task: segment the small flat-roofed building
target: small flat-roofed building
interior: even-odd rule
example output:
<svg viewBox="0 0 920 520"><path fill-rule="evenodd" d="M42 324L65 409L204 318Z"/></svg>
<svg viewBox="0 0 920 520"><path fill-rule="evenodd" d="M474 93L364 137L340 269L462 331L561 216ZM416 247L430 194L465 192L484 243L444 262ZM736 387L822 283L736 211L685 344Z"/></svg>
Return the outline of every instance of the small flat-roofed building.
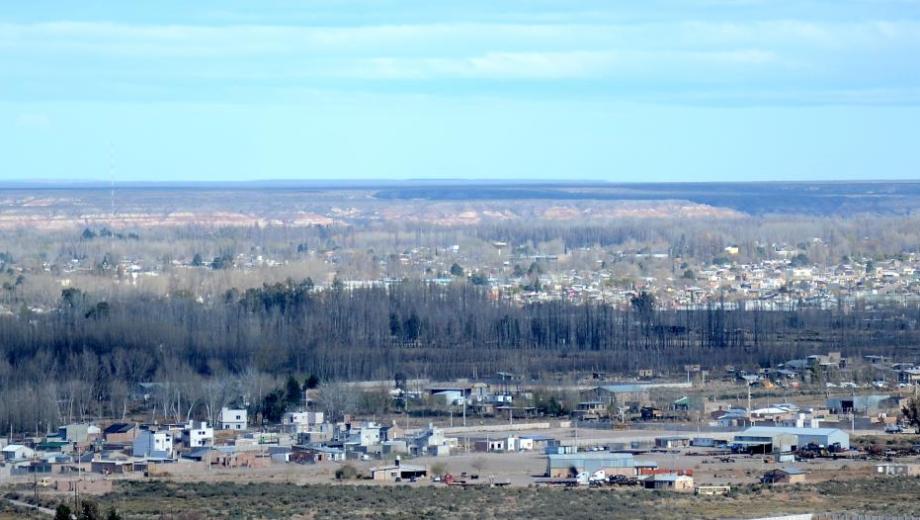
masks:
<svg viewBox="0 0 920 520"><path fill-rule="evenodd" d="M381 467L374 467L370 469L371 479L377 481L405 481L427 477L428 472L427 467L414 465L402 464L397 460L395 464Z"/></svg>
<svg viewBox="0 0 920 520"><path fill-rule="evenodd" d="M690 442L690 446L696 447L711 448L722 448L727 447L728 441L721 439L717 439L710 437L693 437Z"/></svg>
<svg viewBox="0 0 920 520"><path fill-rule="evenodd" d="M97 437L101 431L99 427L95 425L86 423L72 423L58 428L58 435L68 442L84 443Z"/></svg>
<svg viewBox="0 0 920 520"><path fill-rule="evenodd" d="M881 475L892 476L896 476L913 477L920 476L920 464L910 463L884 463L876 466L877 473Z"/></svg>
<svg viewBox="0 0 920 520"><path fill-rule="evenodd" d="M116 474L129 473L135 470L132 461L124 460L97 460L91 462L91 471L95 473L108 474Z"/></svg>
<svg viewBox="0 0 920 520"><path fill-rule="evenodd" d="M644 487L651 489L659 489L680 492L685 492L692 493L694 490L694 480L692 476L686 475L682 475L675 473L669 473L665 474L658 474L650 475L643 480Z"/></svg>
<svg viewBox="0 0 920 520"><path fill-rule="evenodd" d="M761 482L765 484L793 484L804 483L806 480L806 475L804 471L798 468L790 467L788 468L776 469L766 472L761 479Z"/></svg>
<svg viewBox="0 0 920 520"><path fill-rule="evenodd" d="M657 437L655 440L655 444L656 448L660 448L671 449L687 447L691 444L689 437L665 436L667 437Z"/></svg>
<svg viewBox="0 0 920 520"><path fill-rule="evenodd" d="M872 415L882 412L891 411L900 411L903 403L900 396L883 394L881 395L865 395L828 399L826 403L828 409L831 413L838 414L845 414L852 413Z"/></svg>
<svg viewBox="0 0 920 520"><path fill-rule="evenodd" d="M6 461L19 461L29 459L34 455L34 451L30 448L26 446L17 444L10 444L2 449L3 459Z"/></svg>
<svg viewBox="0 0 920 520"><path fill-rule="evenodd" d="M211 465L229 468L258 468L267 467L271 462L270 456L260 451L246 450L242 451L238 450L231 446L219 446L211 452L208 458Z"/></svg>
<svg viewBox="0 0 920 520"><path fill-rule="evenodd" d="M649 401L649 391L650 385L634 384L615 384L603 385L596 388L595 391L599 399L607 401L615 400L619 403L637 402L641 403Z"/></svg>
<svg viewBox="0 0 920 520"><path fill-rule="evenodd" d="M224 430L245 431L248 423L247 412L245 409L240 409L222 408L220 412L220 429Z"/></svg>
<svg viewBox="0 0 920 520"><path fill-rule="evenodd" d="M521 435L519 439L521 445L520 449L525 450L536 450L545 452L546 448L555 442L555 439L551 437L543 435Z"/></svg>
<svg viewBox="0 0 920 520"><path fill-rule="evenodd" d="M106 427L103 433L104 441L108 443L131 444L137 436L138 430L136 425L132 423L114 423Z"/></svg>
<svg viewBox="0 0 920 520"><path fill-rule="evenodd" d="M381 455L400 454L408 454L408 446L405 440L391 440L389 441L385 441L381 443Z"/></svg>
<svg viewBox="0 0 920 520"><path fill-rule="evenodd" d="M901 369L898 374L898 382L903 384L916 385L920 385L920 368L912 368Z"/></svg>
<svg viewBox="0 0 920 520"><path fill-rule="evenodd" d="M196 423L190 420L182 432L182 441L186 447L193 448L208 446L213 445L214 435L214 429L208 426L207 422L202 422Z"/></svg>
<svg viewBox="0 0 920 520"><path fill-rule="evenodd" d="M282 417L282 429L287 432L296 434L308 432L312 429L317 428L324 422L324 416L323 412L298 411L300 412L286 412Z"/></svg>
<svg viewBox="0 0 920 520"><path fill-rule="evenodd" d="M444 403L448 405L458 405L462 404L465 398L464 395L464 391L459 389L447 389L434 392L431 395L436 398L443 400Z"/></svg>
<svg viewBox="0 0 920 520"><path fill-rule="evenodd" d="M289 461L302 464L307 463L316 463L336 461L345 461L345 453L343 449L318 445L311 445L309 446L293 446L292 451L289 457Z"/></svg>
<svg viewBox="0 0 920 520"><path fill-rule="evenodd" d="M497 438L486 438L472 439L473 450L479 452L506 452L515 451L514 447L516 438L512 437L501 437Z"/></svg>
<svg viewBox="0 0 920 520"><path fill-rule="evenodd" d="M702 486L697 486L695 491L697 495L709 496L728 495L731 491L731 485L700 485Z"/></svg>
<svg viewBox="0 0 920 520"><path fill-rule="evenodd" d="M148 430L144 430L139 433L133 444L132 451L133 456L138 457L157 459L168 459L172 457L173 451L173 438L171 434L165 431L159 432L153 432Z"/></svg>
<svg viewBox="0 0 920 520"><path fill-rule="evenodd" d="M180 458L184 460L199 462L208 460L210 455L213 451L213 448L209 446L205 446L192 449L181 454Z"/></svg>

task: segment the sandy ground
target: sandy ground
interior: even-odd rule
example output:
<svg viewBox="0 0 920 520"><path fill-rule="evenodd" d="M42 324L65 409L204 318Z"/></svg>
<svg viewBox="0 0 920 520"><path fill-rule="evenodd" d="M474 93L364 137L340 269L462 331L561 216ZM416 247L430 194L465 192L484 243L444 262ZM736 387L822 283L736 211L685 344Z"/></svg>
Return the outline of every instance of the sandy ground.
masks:
<svg viewBox="0 0 920 520"><path fill-rule="evenodd" d="M654 461L662 468L693 469L696 484L755 483L766 470L793 465L787 463L778 463L765 456L730 456L731 462L724 462L716 451L691 448L664 453L650 452L636 455L637 460ZM541 477L546 470L546 456L538 452L504 453L457 453L447 457L422 457L404 460L406 464L426 465L430 468L439 465L447 472L456 475L463 473L478 474L480 483L487 484L491 476L497 482L507 481L514 486L527 486L534 483L534 477ZM209 470L198 464L179 464L166 475L157 478L183 482L209 481L262 482L281 482L302 485L308 484L335 483L334 472L342 463L324 463L312 465L274 464L265 468L252 468ZM869 461L849 459L818 459L807 461L798 461L794 465L805 470L810 481L859 477L872 474L878 461ZM388 463L384 461L349 461L363 474L368 474L370 468ZM111 478L144 479L142 473ZM411 485L435 485L429 481L421 481ZM381 484L369 481L357 481L357 483ZM919 462L915 457L911 462Z"/></svg>

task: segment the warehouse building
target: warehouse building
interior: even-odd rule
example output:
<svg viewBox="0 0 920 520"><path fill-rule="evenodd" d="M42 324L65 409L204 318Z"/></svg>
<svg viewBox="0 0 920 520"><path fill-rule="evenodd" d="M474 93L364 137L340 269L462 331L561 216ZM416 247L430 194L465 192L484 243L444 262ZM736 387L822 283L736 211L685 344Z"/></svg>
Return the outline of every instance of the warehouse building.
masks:
<svg viewBox="0 0 920 520"><path fill-rule="evenodd" d="M591 474L603 470L609 475L616 475L635 476L639 467L658 466L653 462L636 461L631 453L587 452L585 453L551 454L547 455L547 465L546 476L553 478L567 478L574 477L581 473Z"/></svg>
<svg viewBox="0 0 920 520"><path fill-rule="evenodd" d="M849 449L849 434L840 429L830 428L769 427L755 426L747 429L735 435L732 449L754 453L773 453L792 452L811 444L824 448L836 446L844 450Z"/></svg>

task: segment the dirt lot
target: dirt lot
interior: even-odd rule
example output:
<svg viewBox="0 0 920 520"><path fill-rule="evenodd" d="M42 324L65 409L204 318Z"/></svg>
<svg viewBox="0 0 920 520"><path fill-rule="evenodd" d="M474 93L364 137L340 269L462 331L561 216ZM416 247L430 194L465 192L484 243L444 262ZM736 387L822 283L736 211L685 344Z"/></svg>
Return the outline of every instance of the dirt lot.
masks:
<svg viewBox="0 0 920 520"><path fill-rule="evenodd" d="M735 455L728 456L731 462L722 461L721 451L690 447L666 452L648 451L635 454L637 460L654 461L662 468L693 469L696 484L731 483L755 483L766 470L791 465L774 462L770 457ZM264 468L217 469L201 463L178 463L167 467L165 474L155 477L156 480L183 482L254 482L304 484L335 483L335 472L343 463L324 463L307 465L274 463ZM480 482L486 483L491 475L497 481L508 481L513 486L528 486L534 483L533 477L542 476L546 470L546 458L542 452L494 453L465 452L461 447L448 457L402 458L407 462L433 467L440 466L443 471L458 475L463 472L480 475ZM878 461L840 458L799 461L794 464L807 471L809 481L821 481L833 478L845 479L871 475ZM590 446L652 439L663 435L694 435L669 431L580 429L578 435L579 445ZM574 430L557 428L536 430L530 433L546 435L565 440L574 440ZM372 467L391 463L391 460L349 461L363 475L367 475ZM119 476L106 477L120 480L147 480L141 472ZM702 434L719 438L730 438L730 433ZM438 485L426 480L412 485ZM917 456L898 460L917 462ZM364 484L380 484L368 481L355 481ZM29 477L19 477L24 483Z"/></svg>
<svg viewBox="0 0 920 520"><path fill-rule="evenodd" d="M275 482L301 485L308 484L335 483L335 471L342 463L325 463L308 465L286 464L274 464L266 468L252 468L209 470L198 464L178 464L167 474L154 479L181 482ZM447 457L423 457L411 459L411 463L428 466L443 465L444 471L457 475L463 472L480 475L480 481L485 483L490 475L497 481L509 481L511 485L525 487L534 483L534 477L542 476L546 469L546 457L541 453L524 452L509 454L483 453L458 454ZM723 462L716 455L690 455L688 449L673 453L647 453L635 455L637 459L656 461L661 468L693 469L697 484L727 483L755 483L764 472L770 469L787 466L762 457L731 456L732 462ZM809 481L823 481L831 478L842 479L871 475L877 461L817 459L813 461L799 461L794 464L807 471ZM366 476L372 467L385 464L385 461L348 461ZM146 480L140 473L116 478L126 480ZM356 481L351 483L382 485L371 481ZM425 480L412 485L437 485ZM713 453L705 450L692 450L699 453Z"/></svg>

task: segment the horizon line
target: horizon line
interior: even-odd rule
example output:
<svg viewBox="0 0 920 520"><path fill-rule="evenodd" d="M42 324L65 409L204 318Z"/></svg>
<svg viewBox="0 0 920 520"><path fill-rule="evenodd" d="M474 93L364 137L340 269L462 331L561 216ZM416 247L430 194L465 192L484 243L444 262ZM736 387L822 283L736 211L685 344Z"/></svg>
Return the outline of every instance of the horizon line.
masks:
<svg viewBox="0 0 920 520"><path fill-rule="evenodd" d="M425 185L461 186L466 185L535 186L617 186L682 185L739 185L788 184L910 184L920 182L920 178L912 179L838 179L834 180L820 179L732 181L704 180L657 181L578 179L515 179L492 178L486 179L446 177L442 178L368 179L286 179L192 180L130 180L76 179L22 179L0 180L0 189L62 189L66 188L107 189L114 186L127 187L180 187L195 188L229 186L248 187L315 187L368 188L376 186Z"/></svg>

